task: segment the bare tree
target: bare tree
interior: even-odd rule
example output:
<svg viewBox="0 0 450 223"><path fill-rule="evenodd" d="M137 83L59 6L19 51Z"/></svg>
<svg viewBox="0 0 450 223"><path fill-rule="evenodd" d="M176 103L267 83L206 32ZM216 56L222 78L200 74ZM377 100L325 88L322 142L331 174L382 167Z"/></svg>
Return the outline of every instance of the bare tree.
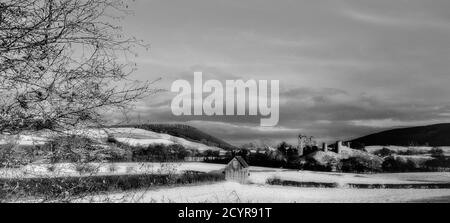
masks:
<svg viewBox="0 0 450 223"><path fill-rule="evenodd" d="M64 129L87 123L99 123L102 111L115 107L120 108L153 92L148 82L138 84L128 78L135 69L135 65L129 63L125 58L133 55L134 47L147 47L142 41L123 35L120 26L115 26L112 22L119 17L113 15L126 15L126 1L110 0L3 0L0 4L0 132L19 132L23 130Z"/></svg>

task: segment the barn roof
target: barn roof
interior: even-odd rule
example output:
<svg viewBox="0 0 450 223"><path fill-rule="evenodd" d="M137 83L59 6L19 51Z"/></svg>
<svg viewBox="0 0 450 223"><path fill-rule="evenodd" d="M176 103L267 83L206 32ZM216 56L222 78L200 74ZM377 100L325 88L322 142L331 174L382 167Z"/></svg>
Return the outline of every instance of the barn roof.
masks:
<svg viewBox="0 0 450 223"><path fill-rule="evenodd" d="M234 157L237 161L238 159L238 161L241 165L241 166L245 168L249 167L249 166L245 160L240 156L236 156Z"/></svg>

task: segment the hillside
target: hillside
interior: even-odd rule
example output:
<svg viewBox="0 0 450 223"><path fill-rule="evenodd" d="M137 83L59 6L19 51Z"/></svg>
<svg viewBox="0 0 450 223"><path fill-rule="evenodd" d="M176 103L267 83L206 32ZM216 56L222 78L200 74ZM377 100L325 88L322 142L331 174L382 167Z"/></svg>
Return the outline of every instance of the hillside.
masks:
<svg viewBox="0 0 450 223"><path fill-rule="evenodd" d="M142 124L138 125L131 125L119 126L122 127L132 127L152 131L154 132L167 134L178 137L183 138L190 141L204 144L209 146L213 146L228 150L236 149L236 147L218 138L208 134L195 128L191 126L180 124Z"/></svg>
<svg viewBox="0 0 450 223"><path fill-rule="evenodd" d="M440 124L425 126L402 128L385 131L365 136L357 139L351 140L352 143L361 143L366 146L379 145L410 146L413 145L418 146L422 146L426 145L433 146L446 146L450 145L450 123L446 123L444 124Z"/></svg>
<svg viewBox="0 0 450 223"><path fill-rule="evenodd" d="M129 127L118 127L104 128L100 129L96 128L85 128L65 132L71 135L76 135L88 138L100 145L105 145L109 138L113 138L115 141L133 146L141 146L146 147L150 145L171 145L176 144L181 145L190 150L193 149L203 152L207 150L217 151L221 151L222 149L216 146L206 145L200 142L194 142L181 137L174 136L169 134L156 132L139 128ZM26 133L16 136L4 135L0 135L0 145L4 145L10 143L23 146L42 145L46 144L50 140L59 134L55 132L40 132L38 133L35 132L31 133Z"/></svg>

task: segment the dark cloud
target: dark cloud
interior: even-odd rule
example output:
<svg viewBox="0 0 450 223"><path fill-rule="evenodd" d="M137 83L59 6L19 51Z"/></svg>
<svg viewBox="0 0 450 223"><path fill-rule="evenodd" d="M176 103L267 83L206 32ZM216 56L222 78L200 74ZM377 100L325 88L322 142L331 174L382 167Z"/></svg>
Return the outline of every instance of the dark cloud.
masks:
<svg viewBox="0 0 450 223"><path fill-rule="evenodd" d="M238 143L254 139L287 140L295 141L295 136L299 131L332 141L339 138L350 138L393 127L445 122L450 120L450 74L450 13L450 0L423 1L419 0L320 0L280 0L275 3L269 0L229 1L210 1L200 0L184 1L153 0L139 2L130 6L136 13L124 21L125 30L152 43L151 52L141 52L137 62L140 69L135 75L139 80L152 80L157 77L164 78L157 86L169 90L172 82L178 79L192 80L194 71L203 71L205 79L215 79L223 81L229 79L280 79L280 122L278 128L264 131L258 129L259 117L176 117L170 113L170 102L174 94L164 93L140 102L130 114L130 118L160 122L188 122L227 140Z"/></svg>

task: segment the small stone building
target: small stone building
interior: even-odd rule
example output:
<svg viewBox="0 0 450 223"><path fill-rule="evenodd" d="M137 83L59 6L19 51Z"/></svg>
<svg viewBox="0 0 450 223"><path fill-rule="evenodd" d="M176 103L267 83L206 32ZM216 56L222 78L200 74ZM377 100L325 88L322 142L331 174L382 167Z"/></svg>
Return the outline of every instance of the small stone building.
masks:
<svg viewBox="0 0 450 223"><path fill-rule="evenodd" d="M247 183L248 181L248 177L250 176L249 167L249 166L243 158L239 156L236 156L228 163L224 170L225 175L225 179L229 181L233 181L241 183Z"/></svg>

